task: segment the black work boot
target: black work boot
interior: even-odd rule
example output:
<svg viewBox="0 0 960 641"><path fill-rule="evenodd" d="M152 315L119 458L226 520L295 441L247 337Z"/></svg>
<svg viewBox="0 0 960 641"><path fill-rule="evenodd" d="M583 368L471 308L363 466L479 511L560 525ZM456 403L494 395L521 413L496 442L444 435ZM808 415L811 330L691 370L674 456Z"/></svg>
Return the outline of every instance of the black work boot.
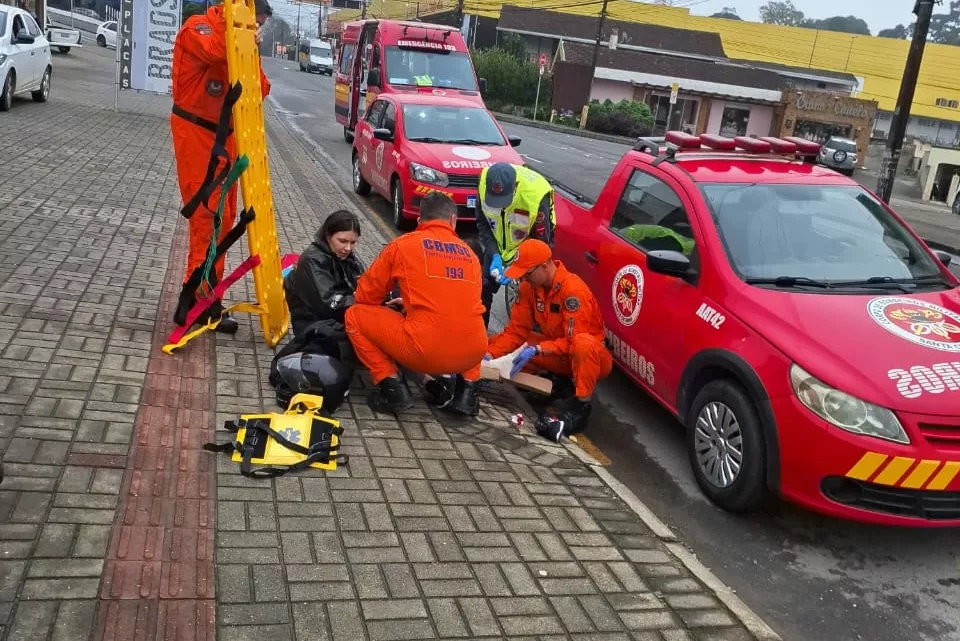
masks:
<svg viewBox="0 0 960 641"><path fill-rule="evenodd" d="M227 313L224 312L224 308L221 302L217 300L209 306L207 310L200 315L193 325L200 326L206 325L211 320L219 318L220 321L214 331L226 334L235 334L239 328L239 323Z"/></svg>
<svg viewBox="0 0 960 641"><path fill-rule="evenodd" d="M174 322L179 326L185 326L188 314L196 303L195 292L189 289L185 283L182 288L181 292L179 296L178 303L174 316Z"/></svg>
<svg viewBox="0 0 960 641"><path fill-rule="evenodd" d="M368 403L373 412L387 411L396 412L410 408L414 404L406 387L399 378L389 377L380 382L377 387L372 390L368 399Z"/></svg>
<svg viewBox="0 0 960 641"><path fill-rule="evenodd" d="M476 416L479 412L479 381L470 382L458 375L456 379L456 390L452 401L447 408L452 411L467 416Z"/></svg>
<svg viewBox="0 0 960 641"><path fill-rule="evenodd" d="M557 414L549 416L543 416L538 419L535 428L539 435L555 442L560 442L561 438L570 436L580 432L586 428L592 405L575 397L565 402Z"/></svg>
<svg viewBox="0 0 960 641"><path fill-rule="evenodd" d="M436 407L441 408L447 407L454 398L454 394L456 382L454 378L450 377L442 377L438 378L432 378L424 383L424 387L429 397L427 401Z"/></svg>

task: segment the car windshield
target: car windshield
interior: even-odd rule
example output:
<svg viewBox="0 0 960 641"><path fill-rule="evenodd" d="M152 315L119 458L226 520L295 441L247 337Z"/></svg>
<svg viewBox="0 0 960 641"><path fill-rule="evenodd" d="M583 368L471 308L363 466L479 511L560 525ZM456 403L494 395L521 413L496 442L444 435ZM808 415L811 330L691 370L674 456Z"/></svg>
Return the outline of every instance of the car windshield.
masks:
<svg viewBox="0 0 960 641"><path fill-rule="evenodd" d="M386 50L386 73L389 84L396 85L430 86L444 88L477 91L477 85L471 61L467 54L460 52L440 52L405 49L390 45Z"/></svg>
<svg viewBox="0 0 960 641"><path fill-rule="evenodd" d="M851 141L836 139L832 139L824 146L831 149L852 153L856 153L857 149L856 144Z"/></svg>
<svg viewBox="0 0 960 641"><path fill-rule="evenodd" d="M489 145L502 146L507 143L493 119L485 109L468 107L407 104L403 106L403 126L406 138L410 140L438 143L473 145Z"/></svg>
<svg viewBox="0 0 960 641"><path fill-rule="evenodd" d="M321 47L315 46L310 48L310 55L318 57L331 57L331 49L328 47Z"/></svg>
<svg viewBox="0 0 960 641"><path fill-rule="evenodd" d="M748 282L772 279L817 281L818 285L856 282L870 280L872 284L895 281L902 283L930 279L939 282L943 275L934 259L876 199L859 186L791 185L779 184L702 184L702 188L732 266Z"/></svg>

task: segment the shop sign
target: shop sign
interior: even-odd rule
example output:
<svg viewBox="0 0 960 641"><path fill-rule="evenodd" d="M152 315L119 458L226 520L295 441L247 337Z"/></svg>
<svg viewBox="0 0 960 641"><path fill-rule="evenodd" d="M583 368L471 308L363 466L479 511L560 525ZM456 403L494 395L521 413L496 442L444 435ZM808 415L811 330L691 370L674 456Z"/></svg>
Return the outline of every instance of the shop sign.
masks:
<svg viewBox="0 0 960 641"><path fill-rule="evenodd" d="M120 85L122 89L132 89L164 94L171 93L173 47L181 22L183 0L150 0L146 1L122 0L119 41Z"/></svg>
<svg viewBox="0 0 960 641"><path fill-rule="evenodd" d="M869 115L866 109L862 103L849 103L839 100L831 98L809 97L801 95L796 98L795 105L798 110L805 111L811 111L825 114L832 113L837 116L858 119L866 119ZM831 108L830 103L833 103Z"/></svg>

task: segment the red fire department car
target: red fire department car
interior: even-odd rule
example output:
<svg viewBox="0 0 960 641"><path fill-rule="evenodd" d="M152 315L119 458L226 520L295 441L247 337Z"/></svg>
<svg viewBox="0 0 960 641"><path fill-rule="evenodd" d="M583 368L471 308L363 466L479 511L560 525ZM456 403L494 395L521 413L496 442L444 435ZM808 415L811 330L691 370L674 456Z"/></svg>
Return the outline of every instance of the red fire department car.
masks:
<svg viewBox="0 0 960 641"><path fill-rule="evenodd" d="M950 255L931 251L894 211L852 179L802 160L817 155L818 145L795 139L695 136L670 132L664 154L655 141L642 141L622 158L594 205L557 189L557 256L589 283L602 305L610 346L620 367L678 417L686 428L689 459L699 487L713 502L730 511L752 511L774 494L822 513L868 522L923 526L960 524L960 282L947 268Z"/></svg>
<svg viewBox="0 0 960 641"><path fill-rule="evenodd" d="M483 168L501 161L523 165L522 157L513 149L521 143L518 137L508 136L485 107L469 100L443 95L403 94L381 94L357 125L352 157L354 191L363 196L373 190L387 198L393 205L393 221L399 230L412 226L417 217L421 198L435 190L450 196L458 206L458 219L474 220L479 176Z"/></svg>

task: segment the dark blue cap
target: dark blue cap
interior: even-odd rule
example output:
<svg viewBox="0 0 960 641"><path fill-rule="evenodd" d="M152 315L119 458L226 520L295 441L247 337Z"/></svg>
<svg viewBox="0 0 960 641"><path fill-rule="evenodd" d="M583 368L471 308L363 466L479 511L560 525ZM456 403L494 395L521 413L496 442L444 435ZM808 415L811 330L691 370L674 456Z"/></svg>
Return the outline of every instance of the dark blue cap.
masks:
<svg viewBox="0 0 960 641"><path fill-rule="evenodd" d="M516 169L509 163L499 162L493 165L487 170L486 187L482 202L483 206L498 210L508 207L513 202L517 179Z"/></svg>

